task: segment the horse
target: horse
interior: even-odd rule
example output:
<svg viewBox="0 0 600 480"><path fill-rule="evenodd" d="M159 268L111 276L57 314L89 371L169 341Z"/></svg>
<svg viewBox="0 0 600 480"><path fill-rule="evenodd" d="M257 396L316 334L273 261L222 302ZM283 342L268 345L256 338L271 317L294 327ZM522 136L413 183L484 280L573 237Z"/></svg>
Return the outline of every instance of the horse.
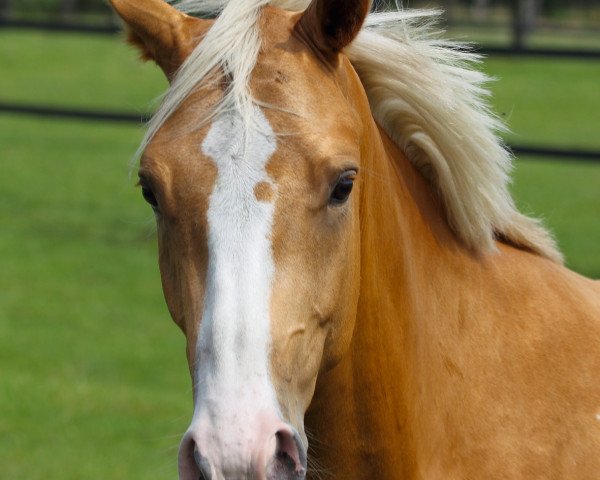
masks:
<svg viewBox="0 0 600 480"><path fill-rule="evenodd" d="M487 107L486 76L475 68L478 57L463 47L432 34L436 13L425 11L370 12L369 0L185 0L174 6L159 0L110 0L129 30L129 41L162 69L170 84L140 147L139 185L156 216L160 271L165 298L172 318L185 334L194 405L192 421L179 446L179 479L539 479L598 479L600 474L600 285L565 268L558 248L541 223L518 212L508 190L512 158L499 136L503 124Z"/></svg>

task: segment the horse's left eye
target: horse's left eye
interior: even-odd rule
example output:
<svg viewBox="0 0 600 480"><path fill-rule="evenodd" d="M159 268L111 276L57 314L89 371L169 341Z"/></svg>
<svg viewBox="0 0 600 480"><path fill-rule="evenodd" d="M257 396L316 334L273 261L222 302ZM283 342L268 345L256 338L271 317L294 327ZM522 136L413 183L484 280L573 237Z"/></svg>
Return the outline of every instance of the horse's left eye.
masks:
<svg viewBox="0 0 600 480"><path fill-rule="evenodd" d="M347 171L342 174L338 180L330 195L329 203L333 205L340 205L346 202L348 199L352 190L355 178L356 178L356 171Z"/></svg>
<svg viewBox="0 0 600 480"><path fill-rule="evenodd" d="M158 202L154 194L151 189L144 185L142 185L142 195L145 200L152 208L156 213L158 210Z"/></svg>

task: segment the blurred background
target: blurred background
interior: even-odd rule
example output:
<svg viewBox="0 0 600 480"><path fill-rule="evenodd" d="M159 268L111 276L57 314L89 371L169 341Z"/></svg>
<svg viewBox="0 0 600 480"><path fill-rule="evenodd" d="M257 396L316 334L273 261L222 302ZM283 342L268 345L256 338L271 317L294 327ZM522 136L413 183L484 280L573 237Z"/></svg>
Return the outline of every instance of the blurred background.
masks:
<svg viewBox="0 0 600 480"><path fill-rule="evenodd" d="M77 479L176 478L176 449L191 415L191 395L183 336L171 322L163 301L157 264L153 217L129 175L129 162L143 133L141 119L154 108L152 102L167 86L157 67L137 62L137 53L124 44L117 20L103 0L0 0L0 422L0 476L4 479ZM512 131L505 138L516 154L513 190L521 209L542 218L555 233L572 269L600 279L600 2L591 0L448 0L404 4L408 7L440 7L445 9L442 24L452 38L475 42L486 58L480 67L498 80L491 85L494 109L505 118Z"/></svg>

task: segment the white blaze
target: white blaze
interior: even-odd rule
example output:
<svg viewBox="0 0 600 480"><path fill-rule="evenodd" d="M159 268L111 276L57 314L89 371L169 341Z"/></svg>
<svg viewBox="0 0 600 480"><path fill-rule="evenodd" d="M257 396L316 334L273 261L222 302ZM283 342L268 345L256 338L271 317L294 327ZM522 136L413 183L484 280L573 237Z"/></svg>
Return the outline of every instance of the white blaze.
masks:
<svg viewBox="0 0 600 480"><path fill-rule="evenodd" d="M277 412L277 403L269 372L271 285L274 271L271 238L274 204L257 200L254 187L261 182L268 182L275 191L265 169L268 161L276 149L275 135L262 112L256 108L256 122L260 128L245 129L239 114L227 112L219 116L211 126L202 145L202 153L213 160L217 168L217 176L213 191L209 199L208 218L208 246L209 256L203 314L197 343L196 392L194 424L213 433L214 437L209 439L213 446L222 451L233 442L243 441L253 427L244 425L260 411Z"/></svg>

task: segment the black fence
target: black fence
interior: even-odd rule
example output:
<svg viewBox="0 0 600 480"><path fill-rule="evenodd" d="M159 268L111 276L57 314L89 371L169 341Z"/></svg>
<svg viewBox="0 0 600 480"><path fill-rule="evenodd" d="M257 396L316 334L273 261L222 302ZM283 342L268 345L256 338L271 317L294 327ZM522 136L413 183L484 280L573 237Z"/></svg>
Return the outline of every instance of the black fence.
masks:
<svg viewBox="0 0 600 480"><path fill-rule="evenodd" d="M108 35L113 35L121 32L121 27L116 24L93 24L66 22L53 22L30 20L22 20L4 19L0 17L0 29L5 28L25 30L32 30L54 32L65 32ZM550 48L519 47L514 45L506 46L481 46L476 48L476 51L485 55L502 55L536 57L557 57L591 59L600 59L600 49L586 49Z"/></svg>
<svg viewBox="0 0 600 480"><path fill-rule="evenodd" d="M69 32L93 34L117 34L121 29L118 24L104 24L76 23L70 22L54 22L34 20L28 20L8 19L0 17L0 28L24 29L48 31L53 32Z"/></svg>
<svg viewBox="0 0 600 480"><path fill-rule="evenodd" d="M119 122L143 124L150 117L152 113L127 112L66 108L35 105L18 104L0 101L0 113L22 115L30 115L51 118L76 119L92 121ZM45 30L46 31L83 33L90 34L113 35L119 33L120 29L116 24L80 24L68 22L46 22L27 20L9 20L0 18L0 28ZM525 56L532 57L562 57L595 60L600 59L600 50L582 50L547 48L526 48L512 46L508 47L481 47L477 49L480 53L487 55ZM519 145L515 144L508 147L517 155L550 158L600 162L600 150L594 150L574 148L556 148L551 146L531 145Z"/></svg>

